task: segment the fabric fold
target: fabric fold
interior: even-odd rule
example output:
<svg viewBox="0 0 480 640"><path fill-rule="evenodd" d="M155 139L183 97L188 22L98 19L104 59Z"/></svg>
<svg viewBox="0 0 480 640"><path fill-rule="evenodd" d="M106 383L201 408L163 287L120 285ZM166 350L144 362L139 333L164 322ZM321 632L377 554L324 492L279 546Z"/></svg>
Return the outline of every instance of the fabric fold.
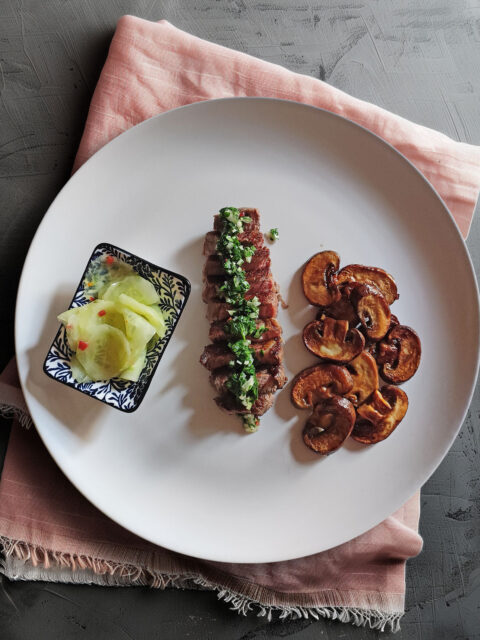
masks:
<svg viewBox="0 0 480 640"><path fill-rule="evenodd" d="M181 555L148 543L113 523L76 491L52 460L33 429L28 431L15 424L12 429L8 452L0 486L0 540L5 556L2 571L9 579L42 580L115 586L146 585L158 588L174 587L211 589L240 614L254 610L257 615L289 617L327 617L384 629L397 629L403 612L405 560L421 552L422 541L417 532L419 511L419 494L415 495L409 502L378 526L346 544L316 555L289 561L263 564L233 564L205 561Z"/></svg>
<svg viewBox="0 0 480 640"><path fill-rule="evenodd" d="M106 143L127 129L156 114L197 101L224 97L257 96L294 100L322 108L347 118L377 134L403 154L431 182L453 214L463 235L467 237L480 186L480 148L466 143L455 142L443 134L414 123L374 105L361 101L322 81L292 72L282 67L198 38L182 31L165 21L154 23L131 16L124 16L119 21L101 77L93 96L85 129L74 165L74 170Z"/></svg>

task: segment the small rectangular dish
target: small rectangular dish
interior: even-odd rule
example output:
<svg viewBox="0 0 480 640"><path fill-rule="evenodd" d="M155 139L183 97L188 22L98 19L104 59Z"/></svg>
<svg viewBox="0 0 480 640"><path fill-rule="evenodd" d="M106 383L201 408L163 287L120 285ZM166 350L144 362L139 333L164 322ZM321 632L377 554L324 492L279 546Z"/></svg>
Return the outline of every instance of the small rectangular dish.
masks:
<svg viewBox="0 0 480 640"><path fill-rule="evenodd" d="M101 243L95 247L88 261L72 300L69 309L85 305L92 299L86 283L86 278L94 263L104 260L118 260L130 265L136 273L153 284L160 298L159 305L165 317L166 331L164 336L156 342L154 346L147 351L145 365L138 380L134 382L120 378L91 382L79 382L73 377L70 363L73 353L68 344L65 326L60 327L47 354L43 367L44 372L50 377L91 397L124 412L133 412L139 407L144 398L155 372L173 334L189 296L191 288L190 282L183 276L149 262L131 253L108 243Z"/></svg>

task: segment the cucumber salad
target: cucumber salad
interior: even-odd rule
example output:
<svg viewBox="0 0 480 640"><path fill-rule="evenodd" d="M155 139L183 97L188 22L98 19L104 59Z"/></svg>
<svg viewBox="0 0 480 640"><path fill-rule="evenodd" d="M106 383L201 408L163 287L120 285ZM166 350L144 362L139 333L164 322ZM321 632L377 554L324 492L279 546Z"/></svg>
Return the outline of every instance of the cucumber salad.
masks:
<svg viewBox="0 0 480 640"><path fill-rule="evenodd" d="M70 364L73 376L77 382L101 381L117 378L133 381L137 381L145 364L146 353L166 332L165 318L159 304L160 298L153 284L136 273L130 265L108 256L94 264L88 273L84 283L88 303L82 306L70 309L60 314L57 319L65 326L68 344L73 353Z"/></svg>

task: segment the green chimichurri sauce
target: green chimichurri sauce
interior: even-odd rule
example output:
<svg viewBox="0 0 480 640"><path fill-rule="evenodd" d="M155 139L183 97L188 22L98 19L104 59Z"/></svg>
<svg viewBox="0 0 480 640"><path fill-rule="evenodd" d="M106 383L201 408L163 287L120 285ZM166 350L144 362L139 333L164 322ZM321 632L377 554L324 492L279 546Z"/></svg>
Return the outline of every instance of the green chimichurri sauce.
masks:
<svg viewBox="0 0 480 640"><path fill-rule="evenodd" d="M231 371L227 384L229 390L247 410L251 409L258 396L258 383L254 364L253 351L249 337L258 338L267 328L255 326L259 315L260 302L256 296L250 299L245 299L245 294L250 288L243 265L250 262L256 250L253 245L242 245L237 236L243 232L244 224L251 222L251 217L242 214L236 207L225 207L219 211L223 226L216 249L223 260L223 266L227 275L219 290L219 294L230 306L230 318L225 325L225 332L230 338L228 345L235 357L230 363ZM245 430L249 432L257 431L259 419L252 414L242 416Z"/></svg>

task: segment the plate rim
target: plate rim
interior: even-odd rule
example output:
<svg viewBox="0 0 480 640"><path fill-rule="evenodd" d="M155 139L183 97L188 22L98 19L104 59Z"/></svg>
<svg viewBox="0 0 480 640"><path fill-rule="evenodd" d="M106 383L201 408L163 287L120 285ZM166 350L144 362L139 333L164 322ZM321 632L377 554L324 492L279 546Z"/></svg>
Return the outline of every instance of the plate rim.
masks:
<svg viewBox="0 0 480 640"><path fill-rule="evenodd" d="M376 133L346 117L320 107L296 101L269 97L248 96L220 98L200 101L188 104L154 115L122 132L104 145L88 158L67 180L50 204L37 228L27 251L18 285L15 307L14 335L15 355L19 352L19 342L18 311L22 289L26 278L27 265L35 247L43 224L65 189L76 176L80 175L94 158L98 159L110 144L114 143L117 139L125 137L154 120L161 119L182 110L193 110L199 108L208 108L209 104L232 102L286 103L301 109L318 111L329 117L342 121L348 125L361 130L385 147L392 153L401 158L433 194L440 203L454 233L461 242L472 279L475 292L474 301L477 330L474 337L476 349L476 362L467 401L460 421L448 442L448 446L439 459L427 468L422 481L415 491L420 489L440 465L457 437L466 417L471 404L478 377L480 364L480 297L478 281L467 245L452 214L436 189L413 163L390 143ZM19 380L26 405L35 428L48 452L66 477L75 487L94 507L99 509L105 516L139 537L159 546L165 546L159 542L147 537L134 528L117 517L113 517L80 489L64 468L61 460L57 459L31 415L28 395L19 366ZM276 562L292 560L300 557L297 552L291 555L273 556L266 559L247 560L237 560L223 554L219 556L205 555L195 555L190 551L174 546L164 548L200 559L219 562L250 563ZM358 533L340 538L337 543L313 552L313 554L341 545L372 529L398 510L405 503L403 499L395 503L395 508L368 528Z"/></svg>

